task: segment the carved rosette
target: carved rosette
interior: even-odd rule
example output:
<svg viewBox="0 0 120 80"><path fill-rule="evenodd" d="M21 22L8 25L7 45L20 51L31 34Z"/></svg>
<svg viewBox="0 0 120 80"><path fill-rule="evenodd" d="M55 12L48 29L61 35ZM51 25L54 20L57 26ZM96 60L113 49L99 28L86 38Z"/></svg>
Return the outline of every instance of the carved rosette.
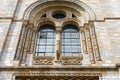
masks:
<svg viewBox="0 0 120 80"><path fill-rule="evenodd" d="M63 56L62 59L64 65L81 65L83 63L81 62L83 58L79 56L73 56L75 57L71 56L73 57L66 56Z"/></svg>
<svg viewBox="0 0 120 80"><path fill-rule="evenodd" d="M33 65L52 65L53 63L53 61L54 57L41 56L34 56Z"/></svg>

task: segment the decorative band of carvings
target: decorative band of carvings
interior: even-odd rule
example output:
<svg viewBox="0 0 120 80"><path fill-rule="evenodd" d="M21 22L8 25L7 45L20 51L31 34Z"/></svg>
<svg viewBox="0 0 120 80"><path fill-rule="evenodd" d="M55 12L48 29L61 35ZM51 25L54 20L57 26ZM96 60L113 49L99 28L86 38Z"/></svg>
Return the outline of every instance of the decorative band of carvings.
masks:
<svg viewBox="0 0 120 80"><path fill-rule="evenodd" d="M63 64L66 65L81 65L82 64L81 60L82 62L82 57L81 57L75 56L77 57L62 57Z"/></svg>
<svg viewBox="0 0 120 80"><path fill-rule="evenodd" d="M34 73L22 72L20 73L15 73L13 74L14 78L16 76L97 76L102 77L102 73L37 73L39 72Z"/></svg>
<svg viewBox="0 0 120 80"><path fill-rule="evenodd" d="M53 63L53 61L54 57L44 57L38 56L34 56L34 59L33 64L36 65L52 65Z"/></svg>

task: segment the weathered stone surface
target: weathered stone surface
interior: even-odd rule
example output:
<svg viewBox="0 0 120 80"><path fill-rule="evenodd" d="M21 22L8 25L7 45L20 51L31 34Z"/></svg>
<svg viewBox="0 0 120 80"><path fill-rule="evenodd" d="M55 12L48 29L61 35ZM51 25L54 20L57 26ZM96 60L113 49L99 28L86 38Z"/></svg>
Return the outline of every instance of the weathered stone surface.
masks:
<svg viewBox="0 0 120 80"><path fill-rule="evenodd" d="M65 4L64 4L58 1L59 2L53 2L53 3L55 7L50 7L51 3L46 4L43 6L38 6L45 2L52 1L56 1L54 0L1 0L0 3L0 80L15 80L15 74L18 74L18 76L23 75L21 76L28 75L39 75L36 73L39 73L43 75L53 75L53 76L62 74L71 76L80 75L84 76L87 75L94 75L99 73L101 75L96 75L98 76L103 80L120 80L120 66L116 66L116 64L119 64L120 56L120 1L118 0L61 0L64 1L69 1ZM68 65L64 65L61 57L56 63L53 59L57 57L54 54L51 61L51 64L43 65L35 65L33 64L35 53L35 44L37 29L42 25L48 23L53 25L57 28L61 27L61 31L63 26L69 23L69 24L73 24L78 26L82 32L82 40L81 42L83 46L84 44L84 52L82 46L82 60L77 59L79 62L75 66L76 59L72 59L72 61L70 60L65 59ZM67 20L66 18L62 20L55 20L55 19L51 17L52 11L59 9L57 8L61 9L67 13ZM33 34L32 38L28 37L27 41L29 47L32 43L32 47L27 48L22 52L22 50L24 50L23 46L18 47L20 41L19 39L24 40L25 38L25 34L28 29L30 29L31 30ZM95 52L96 51L100 52L100 56L102 60L97 60ZM95 34L93 30L92 32L91 30L89 34L89 28L92 23L95 28ZM20 55L18 55L19 59L15 58L16 52L19 47ZM46 16L47 14L47 19L40 19L40 17L46 12ZM76 14L77 19L73 18L71 20L72 14L72 13ZM22 27L23 27L27 30L24 30L22 34L22 38L20 38ZM60 49L62 48L56 43L56 47L59 47L56 49L59 49L59 53L61 53ZM45 59L42 64L44 64L44 62L50 62ZM26 55L23 59L23 53L26 53ZM60 33L59 38L56 38L60 40L61 33ZM24 64L21 64L21 60L23 60ZM86 33L85 31L87 28L88 32ZM25 43L23 42L22 41L21 45ZM97 43L95 40L97 37ZM72 65L68 64L72 62ZM94 56L95 57L90 57L90 56ZM94 38L93 40L92 42L92 38ZM78 5L80 6L75 6ZM90 64L93 63L95 64Z"/></svg>

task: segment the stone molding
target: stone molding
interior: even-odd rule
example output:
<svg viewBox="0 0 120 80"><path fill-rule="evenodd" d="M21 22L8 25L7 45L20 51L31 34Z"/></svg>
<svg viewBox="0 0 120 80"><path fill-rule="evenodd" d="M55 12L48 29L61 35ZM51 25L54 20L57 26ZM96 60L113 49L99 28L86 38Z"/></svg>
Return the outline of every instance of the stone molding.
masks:
<svg viewBox="0 0 120 80"><path fill-rule="evenodd" d="M37 1L29 6L26 11L25 11L24 16L23 18L24 20L28 20L30 16L30 15L32 12L37 6L42 5L43 6L44 5L44 6L49 4L49 2L52 2L53 1L56 2L56 4L59 4L60 5L60 3L64 2L63 3L66 3L67 4L68 3L69 6L71 4L71 6L73 6L74 7L76 5L76 6L78 9L81 8L84 10L88 13L90 18L89 20L95 20L96 19L96 16L94 12L88 5L86 5L86 4L78 0L73 1L73 0L64 0L64 1L57 1L57 0L55 1L55 0L44 0L44 1ZM44 3L44 4L43 3ZM54 3L55 4L55 3ZM43 5L42 5L43 4Z"/></svg>
<svg viewBox="0 0 120 80"><path fill-rule="evenodd" d="M14 73L13 75L14 77L19 76L97 76L102 77L102 73L86 73L88 72L80 73L82 72L76 73L71 73L65 72L57 73L55 72L51 73L47 72L49 73L45 73L35 72L37 73L33 72L29 73L30 72L22 72L18 73Z"/></svg>

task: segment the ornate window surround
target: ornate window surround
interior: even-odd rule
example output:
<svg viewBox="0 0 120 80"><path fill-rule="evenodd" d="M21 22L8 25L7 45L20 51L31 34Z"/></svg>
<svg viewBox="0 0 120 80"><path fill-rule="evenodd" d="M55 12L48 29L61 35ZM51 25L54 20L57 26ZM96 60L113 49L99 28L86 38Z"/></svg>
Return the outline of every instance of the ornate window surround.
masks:
<svg viewBox="0 0 120 80"><path fill-rule="evenodd" d="M87 22L87 24L84 23L89 20L90 20L88 15L87 15L86 11L82 10L83 9L75 10L76 6L75 5L71 5L75 7L73 8L67 6L68 4L61 5L59 4L60 5L51 6L49 4L49 8L46 4L46 7L38 10L39 6L31 13L31 15L35 15L29 18L29 22L28 20L24 20L23 25L22 27L19 41L14 60L19 60L20 64L26 64L27 53L28 54L34 54L35 52L35 48L37 36L37 31L39 28L39 26L41 26L45 24L50 24L56 27L56 55L52 57L42 57L34 56L33 59L33 65L51 65L55 63L53 62L59 61L57 62L62 61L63 64L68 65L77 65L81 64L82 58L84 58L84 56L82 57L67 57L61 56L61 38L60 36L62 32L61 31L63 26L68 24L72 24L78 26L80 30L81 37L82 51L83 54L89 54L90 59L91 63L95 63L97 61L101 60L100 53L99 54L99 49L97 41L97 37L96 36L94 22L92 21ZM63 19L61 19L57 20L52 17L52 13L56 11L56 10L60 10L65 12L66 13L66 17ZM40 17L44 14L46 14L46 17ZM77 18L73 17L72 19L72 15L73 13L76 17ZM35 11L37 14L37 15L34 13ZM32 20L36 19L35 20L35 21ZM50 9L49 11L47 10ZM52 5L52 3L50 4Z"/></svg>

